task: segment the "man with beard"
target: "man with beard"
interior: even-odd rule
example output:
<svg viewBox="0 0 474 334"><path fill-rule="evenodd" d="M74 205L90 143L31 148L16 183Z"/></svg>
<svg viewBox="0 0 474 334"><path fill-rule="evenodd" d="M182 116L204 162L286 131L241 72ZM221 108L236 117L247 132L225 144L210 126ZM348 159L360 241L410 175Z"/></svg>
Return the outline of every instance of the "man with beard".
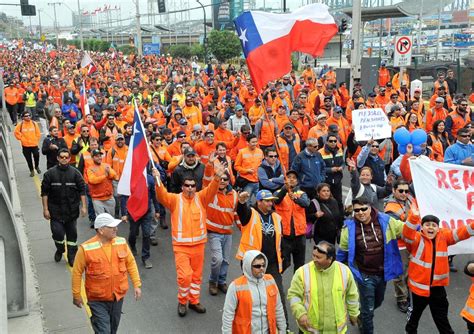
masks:
<svg viewBox="0 0 474 334"><path fill-rule="evenodd" d="M464 128L471 121L470 117L468 113L468 103L466 99L462 98L462 99L457 100L457 106L453 111L449 113L445 121L445 125L446 131L452 137L456 138L458 133L459 129Z"/></svg>

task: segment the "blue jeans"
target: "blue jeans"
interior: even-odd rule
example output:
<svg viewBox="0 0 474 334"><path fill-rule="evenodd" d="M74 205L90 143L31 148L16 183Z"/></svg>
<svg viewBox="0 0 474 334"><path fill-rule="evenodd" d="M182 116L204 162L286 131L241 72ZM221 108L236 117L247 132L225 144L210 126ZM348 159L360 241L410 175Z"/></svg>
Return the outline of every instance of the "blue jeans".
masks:
<svg viewBox="0 0 474 334"><path fill-rule="evenodd" d="M362 278L364 282L357 282L359 287L360 301L361 306L360 310L360 314L362 321L362 329L361 333L366 334L373 334L374 332L373 320L374 314L374 310L378 308L383 303L386 286L386 283L383 276L368 275L361 273Z"/></svg>
<svg viewBox="0 0 474 334"><path fill-rule="evenodd" d="M136 246L136 238L139 231L140 225L142 230L142 249L141 254L142 260L146 260L150 258L150 238L152 230L151 225L153 219L150 209L146 214L135 222L130 215L128 215L130 230L128 239L130 247L135 250Z"/></svg>
<svg viewBox="0 0 474 334"><path fill-rule="evenodd" d="M259 189L259 185L258 183L254 183L250 182L244 187L243 191L248 192L250 197L249 198L251 204L254 204L255 202L255 197ZM253 194L253 198L252 196Z"/></svg>
<svg viewBox="0 0 474 334"><path fill-rule="evenodd" d="M89 221L94 223L96 216L93 204L92 199L90 195L89 188L87 184L85 189L86 191L87 205L88 209L88 213Z"/></svg>
<svg viewBox="0 0 474 334"><path fill-rule="evenodd" d="M226 280L230 257L232 245L232 234L221 234L212 232L208 232L208 240L211 252L211 271L209 279L210 282L220 284L225 284Z"/></svg>
<svg viewBox="0 0 474 334"><path fill-rule="evenodd" d="M93 329L95 333L109 333L113 334L117 333L118 328L120 320L122 307L124 298L118 301L89 301L88 304L90 308L91 312L91 322Z"/></svg>

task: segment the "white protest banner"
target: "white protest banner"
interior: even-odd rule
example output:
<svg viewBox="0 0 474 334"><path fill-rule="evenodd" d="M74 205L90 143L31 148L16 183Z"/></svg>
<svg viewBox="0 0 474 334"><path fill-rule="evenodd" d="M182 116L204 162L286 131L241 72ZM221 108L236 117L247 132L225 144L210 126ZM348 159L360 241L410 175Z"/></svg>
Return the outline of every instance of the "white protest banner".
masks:
<svg viewBox="0 0 474 334"><path fill-rule="evenodd" d="M425 157L409 160L417 200L420 211L422 217L429 214L437 216L440 220L440 227L454 229L474 222L474 167L450 164L432 161ZM474 253L474 239L472 237L448 248L449 255L458 254Z"/></svg>
<svg viewBox="0 0 474 334"><path fill-rule="evenodd" d="M387 117L383 110L379 108L373 109L358 109L352 111L352 119L354 127L355 135L355 139L358 141L367 141L371 139L379 139L390 138L392 134L390 125Z"/></svg>

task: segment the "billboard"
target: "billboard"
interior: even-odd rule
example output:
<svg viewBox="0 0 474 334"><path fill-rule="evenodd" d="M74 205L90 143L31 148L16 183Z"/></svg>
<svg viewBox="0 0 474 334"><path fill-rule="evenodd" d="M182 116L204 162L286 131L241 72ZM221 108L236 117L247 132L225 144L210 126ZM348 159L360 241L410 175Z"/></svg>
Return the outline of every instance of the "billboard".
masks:
<svg viewBox="0 0 474 334"><path fill-rule="evenodd" d="M212 0L212 21L214 29L221 30L230 29L234 30L233 19L242 13L244 5L244 0Z"/></svg>
<svg viewBox="0 0 474 334"><path fill-rule="evenodd" d="M144 56L151 55L160 55L160 44L158 43L144 43L143 46L143 54Z"/></svg>

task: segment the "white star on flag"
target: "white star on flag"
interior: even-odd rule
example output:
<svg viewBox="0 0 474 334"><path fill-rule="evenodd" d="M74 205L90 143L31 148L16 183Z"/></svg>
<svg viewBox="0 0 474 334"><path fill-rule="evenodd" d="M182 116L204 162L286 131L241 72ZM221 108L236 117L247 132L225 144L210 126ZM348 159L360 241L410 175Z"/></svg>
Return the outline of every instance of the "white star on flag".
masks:
<svg viewBox="0 0 474 334"><path fill-rule="evenodd" d="M239 38L242 42L244 47L245 47L245 43L249 41L248 40L246 37L246 30L248 29L241 29L243 28L240 29L241 33L239 37Z"/></svg>

